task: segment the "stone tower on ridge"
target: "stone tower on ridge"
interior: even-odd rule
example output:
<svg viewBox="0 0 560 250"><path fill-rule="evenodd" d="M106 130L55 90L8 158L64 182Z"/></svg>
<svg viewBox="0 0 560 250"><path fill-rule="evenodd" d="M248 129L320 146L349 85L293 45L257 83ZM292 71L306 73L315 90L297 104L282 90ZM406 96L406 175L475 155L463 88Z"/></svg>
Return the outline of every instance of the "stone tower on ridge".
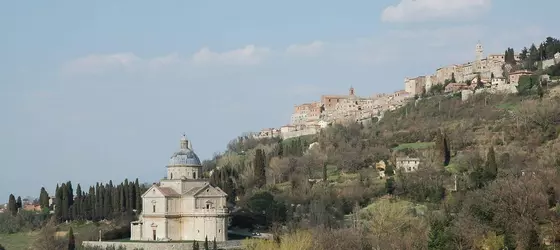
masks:
<svg viewBox="0 0 560 250"><path fill-rule="evenodd" d="M483 54L484 52L483 47L480 41L479 40L476 46L475 50L476 62L475 60L476 66L476 71L480 72L482 69L482 64L481 62L483 58Z"/></svg>

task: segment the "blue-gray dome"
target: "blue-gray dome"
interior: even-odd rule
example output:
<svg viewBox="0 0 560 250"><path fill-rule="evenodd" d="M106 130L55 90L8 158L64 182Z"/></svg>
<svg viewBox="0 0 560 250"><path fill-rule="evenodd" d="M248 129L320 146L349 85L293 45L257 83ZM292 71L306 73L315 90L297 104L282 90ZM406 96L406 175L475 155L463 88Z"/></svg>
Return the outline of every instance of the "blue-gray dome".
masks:
<svg viewBox="0 0 560 250"><path fill-rule="evenodd" d="M194 152L192 149L192 147L191 143L187 140L185 136L183 135L181 139L181 146L180 150L174 153L171 157L169 161L169 166L178 165L183 165L200 166L202 165L198 157Z"/></svg>

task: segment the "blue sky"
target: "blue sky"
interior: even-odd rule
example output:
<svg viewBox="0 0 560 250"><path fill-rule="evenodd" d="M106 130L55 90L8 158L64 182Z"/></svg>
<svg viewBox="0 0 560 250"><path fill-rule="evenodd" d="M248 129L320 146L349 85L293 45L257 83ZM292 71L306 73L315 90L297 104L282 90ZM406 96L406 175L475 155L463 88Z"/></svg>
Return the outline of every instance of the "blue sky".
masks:
<svg viewBox="0 0 560 250"><path fill-rule="evenodd" d="M439 66L473 59L475 42L481 40L487 53L502 53L509 45L517 49L550 36L559 36L552 17L560 7L560 1L544 0L533 6L522 0L476 0L294 1L288 0L275 2L251 0L225 1L69 1L46 1L0 1L0 112L2 119L0 126L0 164L4 173L0 179L0 200L12 193L23 196L38 196L41 185L52 191L57 183L69 180L87 185L102 181L140 178L144 182L153 182L164 176L168 157L178 148L180 135L185 132L201 158L209 158L214 152L223 151L228 141L247 131L256 131L264 127L277 127L287 123L294 104L317 100L321 94L346 92L351 85L363 96L403 89L403 77L430 74Z"/></svg>

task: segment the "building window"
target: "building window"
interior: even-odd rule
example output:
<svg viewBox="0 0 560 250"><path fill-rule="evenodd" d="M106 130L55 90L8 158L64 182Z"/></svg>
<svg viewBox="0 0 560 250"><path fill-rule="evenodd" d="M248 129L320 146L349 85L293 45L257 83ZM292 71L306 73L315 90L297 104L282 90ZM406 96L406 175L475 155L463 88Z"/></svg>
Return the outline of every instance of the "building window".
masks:
<svg viewBox="0 0 560 250"><path fill-rule="evenodd" d="M196 179L196 172L193 172L193 179Z"/></svg>
<svg viewBox="0 0 560 250"><path fill-rule="evenodd" d="M210 204L206 204L206 209L210 209Z"/></svg>
<svg viewBox="0 0 560 250"><path fill-rule="evenodd" d="M154 214L156 211L156 205L153 205L152 209L153 208L152 210Z"/></svg>
<svg viewBox="0 0 560 250"><path fill-rule="evenodd" d="M170 179L173 179L173 173L170 173Z"/></svg>

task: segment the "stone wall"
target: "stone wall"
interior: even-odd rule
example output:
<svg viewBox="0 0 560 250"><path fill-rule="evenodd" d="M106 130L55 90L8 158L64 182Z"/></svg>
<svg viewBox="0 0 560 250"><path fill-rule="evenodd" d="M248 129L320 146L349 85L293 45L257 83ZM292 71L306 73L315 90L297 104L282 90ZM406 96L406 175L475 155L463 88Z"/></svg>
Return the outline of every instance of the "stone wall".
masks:
<svg viewBox="0 0 560 250"><path fill-rule="evenodd" d="M314 128L310 128L308 129L304 129L296 131L286 132L282 133L282 137L283 139L287 139L291 138L298 137L306 135L317 134L319 131L319 129Z"/></svg>
<svg viewBox="0 0 560 250"><path fill-rule="evenodd" d="M116 248L123 247L127 250L143 249L144 250L192 250L192 242L124 242L92 241L85 241L81 244L85 247L99 247L105 249L112 246ZM241 240L231 240L224 242L217 242L218 249L241 249ZM199 241L199 245L202 247L204 243ZM212 246L212 242L209 242L210 246Z"/></svg>

